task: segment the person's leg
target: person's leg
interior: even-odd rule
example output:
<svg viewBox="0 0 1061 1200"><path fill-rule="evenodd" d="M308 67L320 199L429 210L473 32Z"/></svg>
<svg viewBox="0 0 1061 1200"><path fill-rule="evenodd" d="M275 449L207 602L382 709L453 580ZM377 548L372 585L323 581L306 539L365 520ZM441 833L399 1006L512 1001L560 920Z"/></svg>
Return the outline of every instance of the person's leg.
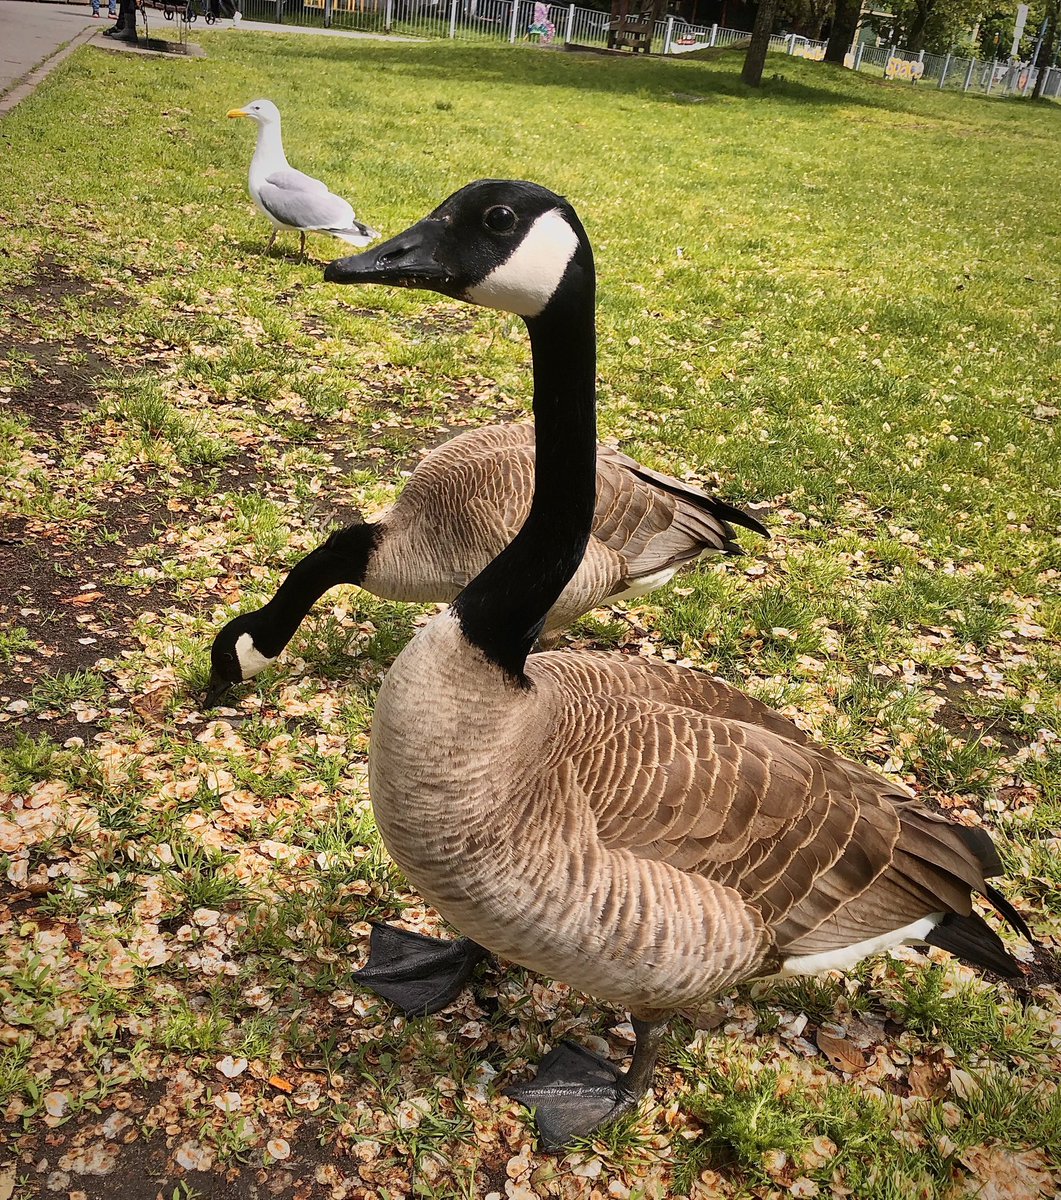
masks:
<svg viewBox="0 0 1061 1200"><path fill-rule="evenodd" d="M91 0L91 14L93 18L100 18L100 0Z"/></svg>
<svg viewBox="0 0 1061 1200"><path fill-rule="evenodd" d="M118 8L118 18L116 24L104 32L104 36L114 38L124 34L127 23L132 27L135 36L135 3L129 7L123 0ZM111 7L113 0L108 0L109 11L114 11ZM130 9L132 20L129 21Z"/></svg>
<svg viewBox="0 0 1061 1200"><path fill-rule="evenodd" d="M137 42L136 25L136 0L120 0L118 24L109 33L114 39L133 43Z"/></svg>

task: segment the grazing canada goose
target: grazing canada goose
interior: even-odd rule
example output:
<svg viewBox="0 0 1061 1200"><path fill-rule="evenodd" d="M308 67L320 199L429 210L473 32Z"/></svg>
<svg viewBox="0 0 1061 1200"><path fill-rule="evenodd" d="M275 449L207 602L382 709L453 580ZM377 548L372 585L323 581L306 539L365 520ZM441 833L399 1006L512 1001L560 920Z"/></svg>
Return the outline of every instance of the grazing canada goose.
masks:
<svg viewBox="0 0 1061 1200"><path fill-rule="evenodd" d="M332 193L324 183L291 167L283 150L280 113L275 104L264 98L228 112L228 118L249 118L258 124L257 140L249 171L249 192L256 206L272 223L273 231L266 249L271 249L281 228L300 232L300 253L304 256L307 230L328 233L358 247L367 246L381 234L356 220L354 210L347 201Z"/></svg>
<svg viewBox="0 0 1061 1200"><path fill-rule="evenodd" d="M594 513L595 399L594 267L588 238L570 203L540 186L490 179L467 185L414 227L374 250L330 264L326 279L418 287L519 314L528 326L533 359L536 454L534 499L520 534L398 655L378 694L370 748L368 784L383 842L412 885L470 940L449 944L450 968L487 950L630 1011L637 1037L632 1063L624 1074L580 1048L562 1044L547 1055L533 1080L508 1092L533 1108L545 1143L559 1146L630 1107L650 1084L666 1019L743 980L848 967L863 957L902 943L942 946L967 961L1014 977L1020 970L990 926L972 911L972 893L984 894L1026 936L1029 930L1012 906L986 883L1002 866L986 832L953 825L883 777L812 744L781 717L690 671L616 655L566 651L529 655L547 613L578 566ZM419 970L429 977L446 951L391 929L367 976L400 995L416 996Z"/></svg>
<svg viewBox="0 0 1061 1200"><path fill-rule="evenodd" d="M534 481L534 430L529 424L510 424L466 431L432 451L420 462L396 503L375 522L354 524L335 533L295 565L271 601L261 609L232 619L218 634L211 649L212 670L205 703L214 704L233 683L244 682L275 661L317 598L339 583L356 584L385 599L414 602L448 602L511 541L529 513ZM712 552L740 553L730 522L770 536L756 518L686 483L648 469L613 448L597 446L597 507L586 555L547 616L544 634L550 638L584 613L606 603L643 594L671 579L682 566Z"/></svg>

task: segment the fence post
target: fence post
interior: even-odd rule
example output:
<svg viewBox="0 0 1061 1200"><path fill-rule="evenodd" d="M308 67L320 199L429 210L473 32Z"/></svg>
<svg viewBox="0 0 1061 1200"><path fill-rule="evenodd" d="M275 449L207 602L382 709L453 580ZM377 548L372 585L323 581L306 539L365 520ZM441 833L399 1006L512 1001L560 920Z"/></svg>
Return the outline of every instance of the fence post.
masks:
<svg viewBox="0 0 1061 1200"><path fill-rule="evenodd" d="M715 47L717 39L718 26L717 23L712 25L710 35L710 41L709 43L710 47Z"/></svg>
<svg viewBox="0 0 1061 1200"><path fill-rule="evenodd" d="M284 0L276 0L275 9L275 23L282 23L283 10Z"/></svg>
<svg viewBox="0 0 1061 1200"><path fill-rule="evenodd" d="M860 42L855 57L853 69L856 71L860 70L866 44L865 42Z"/></svg>
<svg viewBox="0 0 1061 1200"><path fill-rule="evenodd" d="M972 76L976 65L976 59L972 58L969 62L969 65L963 87L963 91L967 92L971 85Z"/></svg>
<svg viewBox="0 0 1061 1200"><path fill-rule="evenodd" d="M943 89L951 61L951 56L949 52L945 58L941 73L939 85L939 90Z"/></svg>
<svg viewBox="0 0 1061 1200"><path fill-rule="evenodd" d="M573 31L573 26L575 14L575 6L573 3L569 5L565 33L565 43L570 44L572 39Z"/></svg>
<svg viewBox="0 0 1061 1200"><path fill-rule="evenodd" d="M332 24L333 4L333 0L325 0L324 5L324 28L330 28Z"/></svg>
<svg viewBox="0 0 1061 1200"><path fill-rule="evenodd" d="M919 52L917 61L923 63L924 60L925 50L923 49Z"/></svg>
<svg viewBox="0 0 1061 1200"><path fill-rule="evenodd" d="M674 18L672 14L667 19L664 42L663 54L668 56L671 52L673 35Z"/></svg>
<svg viewBox="0 0 1061 1200"><path fill-rule="evenodd" d="M457 10L458 0L451 0L450 10L449 35L451 39L455 38Z"/></svg>
<svg viewBox="0 0 1061 1200"><path fill-rule="evenodd" d="M394 0L386 0L384 19L384 28L387 33L391 32L393 17L393 6Z"/></svg>
<svg viewBox="0 0 1061 1200"><path fill-rule="evenodd" d="M520 0L512 0L512 8L508 40L511 44L515 44L517 33L517 26L518 12Z"/></svg>
<svg viewBox="0 0 1061 1200"><path fill-rule="evenodd" d="M987 70L986 75L987 85L985 90L985 94L990 95L994 80L996 61L993 59Z"/></svg>

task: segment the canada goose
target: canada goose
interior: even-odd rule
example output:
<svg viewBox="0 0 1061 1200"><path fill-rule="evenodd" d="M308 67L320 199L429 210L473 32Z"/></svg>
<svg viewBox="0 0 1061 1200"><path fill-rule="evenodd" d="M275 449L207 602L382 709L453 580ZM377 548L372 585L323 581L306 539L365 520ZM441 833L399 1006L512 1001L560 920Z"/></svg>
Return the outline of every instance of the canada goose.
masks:
<svg viewBox="0 0 1061 1200"><path fill-rule="evenodd" d="M595 277L589 240L570 203L539 185L488 179L464 187L418 224L376 249L329 265L326 280L421 287L518 314L526 321L532 348L536 442L535 491L529 516L514 541L408 643L387 674L376 703L369 758L369 789L381 837L414 888L469 940L450 944L450 956L494 953L630 1011L637 1038L632 1062L625 1074L580 1048L561 1044L547 1055L533 1080L507 1091L533 1109L545 1144L560 1146L632 1106L651 1081L666 1019L743 980L840 968L900 943L941 946L969 962L1015 977L1021 972L997 935L972 909L972 893L982 893L1027 937L1022 917L985 881L1002 867L986 832L952 825L882 776L813 745L781 717L725 698L733 690L663 663L649 669L620 655L565 651L528 655L546 614L578 566L593 520L595 423ZM390 930L380 962L369 961L368 977L414 996L417 959L434 969L430 946Z"/></svg>
<svg viewBox="0 0 1061 1200"><path fill-rule="evenodd" d="M262 609L234 618L217 634L211 649L212 668L205 703L214 704L232 684L245 681L276 660L315 601L329 589L341 583L356 584L385 599L415 602L448 602L513 539L529 511L533 489L534 431L530 424L509 424L466 431L433 450L420 462L396 503L375 522L354 524L337 532L295 565L274 596ZM597 498L594 527L583 561L548 614L544 635L552 637L578 617L602 604L643 594L671 579L683 565L713 552L740 553L730 522L770 536L756 518L686 483L648 469L613 448L597 446Z"/></svg>
<svg viewBox="0 0 1061 1200"><path fill-rule="evenodd" d="M256 206L272 223L273 231L266 249L271 250L280 229L298 230L300 234L300 254L305 255L307 230L326 232L355 246L367 246L381 234L356 220L353 208L347 201L332 193L323 182L289 166L282 144L280 113L275 104L265 98L228 112L228 118L249 118L258 124L257 140L249 171L249 192Z"/></svg>

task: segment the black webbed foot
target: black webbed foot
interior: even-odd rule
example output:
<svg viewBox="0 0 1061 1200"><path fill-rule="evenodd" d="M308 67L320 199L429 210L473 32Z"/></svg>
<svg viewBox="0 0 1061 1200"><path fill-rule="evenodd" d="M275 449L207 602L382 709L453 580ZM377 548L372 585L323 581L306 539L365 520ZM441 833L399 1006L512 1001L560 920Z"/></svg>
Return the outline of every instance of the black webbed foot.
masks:
<svg viewBox="0 0 1061 1200"><path fill-rule="evenodd" d="M611 1064L576 1044L565 1041L556 1046L542 1061L534 1080L504 1088L505 1095L534 1110L543 1148L553 1151L562 1149L574 1139L588 1135L598 1127L633 1109L637 1105L638 1095L625 1085L626 1077Z"/></svg>
<svg viewBox="0 0 1061 1200"><path fill-rule="evenodd" d="M397 1006L409 1017L430 1015L447 1006L460 994L477 964L490 955L487 950L467 938L455 940L436 939L380 923L373 923L370 941L370 955L367 965L352 976L357 983L381 996Z"/></svg>

